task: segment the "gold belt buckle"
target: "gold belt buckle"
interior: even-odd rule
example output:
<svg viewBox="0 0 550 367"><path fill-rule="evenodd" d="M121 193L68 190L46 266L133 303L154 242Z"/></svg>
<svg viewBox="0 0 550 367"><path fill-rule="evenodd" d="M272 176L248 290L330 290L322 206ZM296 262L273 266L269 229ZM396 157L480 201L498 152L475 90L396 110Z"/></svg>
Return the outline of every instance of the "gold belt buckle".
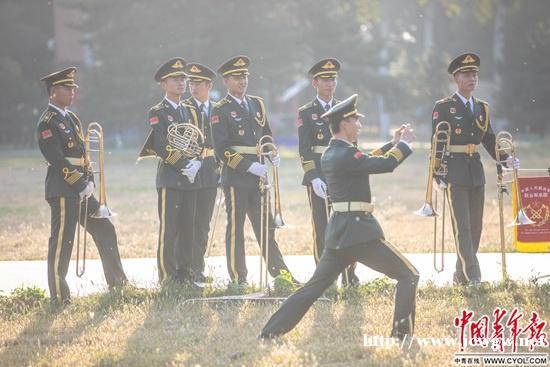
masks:
<svg viewBox="0 0 550 367"><path fill-rule="evenodd" d="M467 144L466 147L466 153L470 155L470 156L475 153L475 151L476 145L474 144Z"/></svg>

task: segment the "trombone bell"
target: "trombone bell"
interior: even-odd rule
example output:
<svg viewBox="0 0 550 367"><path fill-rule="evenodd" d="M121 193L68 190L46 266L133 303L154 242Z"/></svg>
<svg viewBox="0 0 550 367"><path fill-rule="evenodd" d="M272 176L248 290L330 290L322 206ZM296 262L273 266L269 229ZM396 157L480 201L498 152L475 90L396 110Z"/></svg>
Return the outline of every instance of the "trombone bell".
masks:
<svg viewBox="0 0 550 367"><path fill-rule="evenodd" d="M529 218L523 209L524 208L522 208L518 210L516 218L514 220L509 226L514 226L531 225L536 223Z"/></svg>
<svg viewBox="0 0 550 367"><path fill-rule="evenodd" d="M90 216L93 218L111 218L117 216L117 214L113 212L105 205L100 205L96 211Z"/></svg>
<svg viewBox="0 0 550 367"><path fill-rule="evenodd" d="M281 228L285 226L285 224L282 217L280 213L276 213L275 217L274 218L274 223L276 228Z"/></svg>
<svg viewBox="0 0 550 367"><path fill-rule="evenodd" d="M413 213L415 214L424 217L435 217L440 215L435 211L435 210L432 205L426 202L425 202L422 207L418 210Z"/></svg>

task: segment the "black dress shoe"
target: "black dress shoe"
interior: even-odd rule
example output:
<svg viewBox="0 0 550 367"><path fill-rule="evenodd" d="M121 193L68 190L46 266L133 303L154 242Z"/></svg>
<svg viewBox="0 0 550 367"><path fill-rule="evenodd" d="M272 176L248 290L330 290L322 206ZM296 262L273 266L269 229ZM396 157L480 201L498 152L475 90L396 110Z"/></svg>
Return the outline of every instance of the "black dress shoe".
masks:
<svg viewBox="0 0 550 367"><path fill-rule="evenodd" d="M472 278L467 284L468 287L477 287L481 285L481 279L479 278Z"/></svg>
<svg viewBox="0 0 550 367"><path fill-rule="evenodd" d="M196 272L194 275L194 281L200 283L205 283L206 281L206 276L201 272Z"/></svg>
<svg viewBox="0 0 550 367"><path fill-rule="evenodd" d="M278 335L268 334L261 333L257 336L257 340L262 341L266 341L264 342L276 340L278 337Z"/></svg>
<svg viewBox="0 0 550 367"><path fill-rule="evenodd" d="M465 279L461 279L461 277L459 277L458 273L455 272L453 275L453 285L467 285L467 281Z"/></svg>
<svg viewBox="0 0 550 367"><path fill-rule="evenodd" d="M342 287L349 287L358 286L360 283L360 281L356 274L351 274L353 275L349 276L349 284L346 280L345 282L345 277L342 278Z"/></svg>

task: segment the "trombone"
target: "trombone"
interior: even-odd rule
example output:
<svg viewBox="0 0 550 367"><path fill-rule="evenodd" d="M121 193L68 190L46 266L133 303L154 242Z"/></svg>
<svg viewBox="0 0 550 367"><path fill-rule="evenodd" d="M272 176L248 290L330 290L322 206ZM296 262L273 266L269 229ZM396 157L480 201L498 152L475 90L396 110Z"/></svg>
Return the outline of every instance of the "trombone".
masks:
<svg viewBox="0 0 550 367"><path fill-rule="evenodd" d="M496 136L495 151L497 166L497 189L498 195L499 217L500 240L502 276L504 280L508 278L506 263L505 245L503 195L507 190L506 185L511 182L515 185L515 191L518 209L514 220L508 226L515 226L535 224L527 215L524 210L520 193L518 177L518 168L512 168L512 181L504 181L505 168L503 166L510 155L515 162L516 154L512 134L506 131L501 131Z"/></svg>
<svg viewBox="0 0 550 367"><path fill-rule="evenodd" d="M451 127L447 121L441 121L436 125L434 133L432 137L429 164L427 189L423 206L418 210L413 213L423 217L434 217L433 232L433 264L434 268L438 273L443 272L444 268L445 238L445 220L446 208L445 199L447 192L447 188L445 188L442 203L442 221L441 240L439 244L437 238L437 225L439 213L436 212L438 195L436 191L434 200L433 193L433 180L435 177L444 178L447 176L448 170L447 164L444 158L447 154L450 145ZM439 254L440 258L439 265L437 259Z"/></svg>
<svg viewBox="0 0 550 367"><path fill-rule="evenodd" d="M272 182L271 184L268 177L261 178L259 182L260 194L260 248L261 252L260 261L260 288L268 285L269 255L269 241L271 205L272 200L270 191L273 189L274 195L274 216L273 220L275 228L281 228L285 226L282 216L281 208L279 182L278 168L272 165ZM273 138L269 135L264 135L258 140L257 151L258 159L260 164L265 164L267 156L273 156L278 154L278 149L274 142ZM263 267L262 257L265 250L265 270Z"/></svg>
<svg viewBox="0 0 550 367"><path fill-rule="evenodd" d="M89 216L92 218L110 218L116 216L107 206L106 200L105 181L104 158L104 138L102 126L98 122L93 122L89 124L84 136L85 153L84 154L84 166L86 170L86 174L88 178L95 173L99 175L99 206L94 213ZM88 208L89 197L79 201L79 210L77 226L76 255L76 275L81 278L85 272L85 268L87 244L87 230ZM97 153L98 156L96 160L92 160L91 153ZM93 167L98 163L99 164L97 172ZM80 248L82 244L82 259L80 255ZM81 210L84 206L84 212Z"/></svg>

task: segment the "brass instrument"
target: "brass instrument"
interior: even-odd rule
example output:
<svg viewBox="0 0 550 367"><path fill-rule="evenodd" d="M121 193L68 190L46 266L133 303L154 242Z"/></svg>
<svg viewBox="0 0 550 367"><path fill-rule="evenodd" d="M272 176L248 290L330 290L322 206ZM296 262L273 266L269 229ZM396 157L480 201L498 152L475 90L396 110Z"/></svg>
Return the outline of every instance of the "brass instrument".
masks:
<svg viewBox="0 0 550 367"><path fill-rule="evenodd" d="M281 210L279 182L278 168L272 165L272 183L269 182L269 177L261 178L259 183L261 199L260 200L260 247L261 251L260 262L260 288L268 285L268 278L269 250L268 252L271 206L271 188L274 192L274 224L275 228L281 228L285 226ZM266 157L271 156L278 155L278 149L272 137L268 135L264 135L258 140L257 151L258 159L260 164L266 164ZM265 270L263 267L262 257L265 250Z"/></svg>
<svg viewBox="0 0 550 367"><path fill-rule="evenodd" d="M501 260L502 276L504 280L508 278L506 263L505 243L504 222L504 210L503 195L507 190L506 185L511 182L515 184L515 191L518 208L514 221L509 226L529 225L534 223L527 215L524 210L520 193L517 168L512 168L512 180L508 182L504 180L505 169L503 166L510 155L515 162L516 156L512 135L506 131L501 131L496 135L495 152L497 164L497 185L499 212L500 246L501 248Z"/></svg>
<svg viewBox="0 0 550 367"><path fill-rule="evenodd" d="M116 216L107 206L106 198L105 181L104 156L104 138L102 126L98 122L93 122L89 124L84 136L84 143L85 147L84 158L84 164L87 176L98 174L99 180L99 208L89 216L95 218L110 218ZM79 202L77 237L76 244L76 275L81 278L85 272L85 267L87 243L87 224L88 202L89 198L85 198ZM94 160L91 156L92 152L97 153L98 157ZM93 169L95 164L99 164L97 172ZM82 259L80 259L80 249L82 243ZM81 210L84 205L84 212ZM83 230L83 235L80 234Z"/></svg>
<svg viewBox="0 0 550 367"><path fill-rule="evenodd" d="M495 151L497 160L497 164L501 166L501 172L502 170L502 165L505 164L507 157L510 155L515 162L517 157L515 151L512 135L506 131L502 131L497 134L496 138ZM512 176L512 180L511 182L515 184L516 189L515 191L518 208L515 219L509 226L529 225L536 223L527 216L524 210L521 197L519 190L519 176L517 168L511 168ZM507 182L503 182L505 185Z"/></svg>
<svg viewBox="0 0 550 367"><path fill-rule="evenodd" d="M448 172L448 168L444 159L448 151L450 145L451 127L447 121L441 121L436 126L435 131L432 137L429 164L427 189L423 206L418 210L413 213L423 217L434 217L434 222L433 251L434 255L433 262L434 269L438 272L442 272L444 269L445 237L446 205L445 199L447 195L447 188L445 188L442 203L442 218L441 241L438 247L437 234L437 225L439 215L436 210L438 202L438 195L436 190L435 195L435 201L433 195L433 181L435 177L446 178ZM439 265L437 260L438 254L440 257Z"/></svg>
<svg viewBox="0 0 550 367"><path fill-rule="evenodd" d="M182 153L185 158L192 159L199 157L203 153L205 139L201 130L196 126L190 123L176 123L168 126L167 133L167 140L171 148L176 150Z"/></svg>
<svg viewBox="0 0 550 367"><path fill-rule="evenodd" d="M210 234L207 245L206 256L207 258L210 257L210 254L213 247L213 242L215 234L221 207L224 206L223 191L219 186L217 190L215 202L215 207L213 217L211 220L213 222L210 228Z"/></svg>

